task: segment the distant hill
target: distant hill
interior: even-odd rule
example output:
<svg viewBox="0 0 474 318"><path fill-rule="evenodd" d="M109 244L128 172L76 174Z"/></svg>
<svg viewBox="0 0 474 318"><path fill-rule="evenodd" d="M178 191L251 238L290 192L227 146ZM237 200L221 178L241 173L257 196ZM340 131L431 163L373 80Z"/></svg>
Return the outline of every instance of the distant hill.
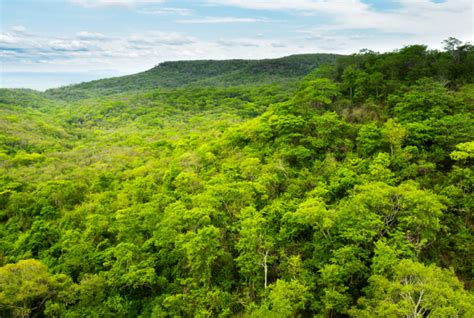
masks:
<svg viewBox="0 0 474 318"><path fill-rule="evenodd" d="M340 56L335 54L303 54L274 59L254 60L206 60L186 61L164 62L147 71L131 75L99 80L47 90L46 95L57 99L73 100L103 96L132 91L141 91L156 88L172 88L189 85L198 86L231 86L247 84L263 84L275 82L282 82L302 77L323 63L332 63Z"/></svg>
<svg viewBox="0 0 474 318"><path fill-rule="evenodd" d="M31 89L12 89L0 88L0 106L5 107L8 105L15 105L25 107L39 108L52 105L53 101L45 97L45 94Z"/></svg>

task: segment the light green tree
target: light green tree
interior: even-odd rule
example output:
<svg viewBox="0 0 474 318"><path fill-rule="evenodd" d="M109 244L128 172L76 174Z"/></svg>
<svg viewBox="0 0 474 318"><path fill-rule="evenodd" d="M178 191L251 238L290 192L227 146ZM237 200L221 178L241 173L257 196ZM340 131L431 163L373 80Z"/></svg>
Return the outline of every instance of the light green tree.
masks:
<svg viewBox="0 0 474 318"><path fill-rule="evenodd" d="M463 289L463 285L456 277L453 272L432 265L426 266L418 262L406 259L398 262L393 268L393 274L388 276L374 275L369 278L369 285L366 289L366 296L359 299L357 306L351 309L350 314L356 317L405 317L409 318L428 317L472 317L474 313L474 295Z"/></svg>
<svg viewBox="0 0 474 318"><path fill-rule="evenodd" d="M48 272L46 265L35 259L29 259L20 261L14 264L8 264L0 268L0 312L1 316L10 317L31 317L41 312L44 308L46 302L52 300L67 300L70 296L72 283L69 277L63 274L52 274Z"/></svg>

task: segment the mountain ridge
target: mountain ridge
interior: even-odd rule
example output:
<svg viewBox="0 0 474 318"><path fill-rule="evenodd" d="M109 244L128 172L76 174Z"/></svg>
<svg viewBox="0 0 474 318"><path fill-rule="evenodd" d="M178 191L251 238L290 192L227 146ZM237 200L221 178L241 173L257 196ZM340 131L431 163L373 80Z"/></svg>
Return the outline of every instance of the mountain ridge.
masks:
<svg viewBox="0 0 474 318"><path fill-rule="evenodd" d="M173 88L191 85L196 86L237 86L245 84L266 84L276 82L284 82L301 78L322 64L334 62L343 55L320 53L301 54L272 59L248 60L244 59L212 60L166 61L146 71L124 76L107 78L45 90L45 95L56 99L75 100L100 96L104 96L133 91L137 92L157 88Z"/></svg>

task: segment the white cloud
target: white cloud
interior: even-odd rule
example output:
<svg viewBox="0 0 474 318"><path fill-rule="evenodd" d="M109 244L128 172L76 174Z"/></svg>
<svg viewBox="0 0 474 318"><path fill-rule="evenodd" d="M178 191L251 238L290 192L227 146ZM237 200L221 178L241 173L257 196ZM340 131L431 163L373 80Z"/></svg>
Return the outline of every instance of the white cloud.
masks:
<svg viewBox="0 0 474 318"><path fill-rule="evenodd" d="M345 11L350 12L363 10L369 6L357 0L330 0L332 1L324 0L208 0L207 2L211 4L223 5L239 7L248 9L267 10L292 10L305 11L309 10L314 11L319 11L329 13L341 12Z"/></svg>
<svg viewBox="0 0 474 318"><path fill-rule="evenodd" d="M0 41L2 45L0 53L6 71L24 71L49 72L53 71L68 72L78 72L91 71L99 69L109 69L127 73L132 73L148 69L163 61L176 60L242 58L253 59L274 57L303 52L303 49L283 42L262 38L234 38L230 40L204 40L178 32L151 31L127 34L117 37L85 31L81 31L72 36L57 37L26 33L19 34L7 33L0 33ZM305 52L314 50L304 48Z"/></svg>
<svg viewBox="0 0 474 318"><path fill-rule="evenodd" d="M0 33L0 44L15 44L20 42L21 40L19 37L14 35L10 33L5 32L3 33L4 32Z"/></svg>
<svg viewBox="0 0 474 318"><path fill-rule="evenodd" d="M27 30L25 26L21 25L15 25L17 26L13 26L12 29L13 32L22 33L27 31L25 30Z"/></svg>
<svg viewBox="0 0 474 318"><path fill-rule="evenodd" d="M144 8L137 11L138 13L154 15L172 15L187 16L191 16L193 13L193 11L189 9L185 8L180 8L166 7L164 8Z"/></svg>
<svg viewBox="0 0 474 318"><path fill-rule="evenodd" d="M126 38L127 43L131 44L135 46L169 45L176 46L191 44L198 40L193 37L187 36L180 33L173 32L149 31L143 34L135 34L131 35Z"/></svg>
<svg viewBox="0 0 474 318"><path fill-rule="evenodd" d="M82 31L75 34L78 39L85 40L95 40L99 39L102 40L106 40L107 38L106 36L100 33L92 32Z"/></svg>
<svg viewBox="0 0 474 318"><path fill-rule="evenodd" d="M432 45L439 43L441 39L451 36L458 37L465 41L472 41L473 35L473 5L472 0L448 0L439 3L428 0L397 0L399 8L390 10L378 11L369 5L364 3L360 0L271 0L206 0L210 4L231 6L248 9L263 10L294 11L304 15L321 14L331 22L306 29L315 33L319 33L339 31L370 30L377 32L404 34L408 41L423 42Z"/></svg>
<svg viewBox="0 0 474 318"><path fill-rule="evenodd" d="M154 4L163 3L165 0L69 0L74 4L84 7L88 8L99 7L111 7L116 6L129 7L133 7L141 5Z"/></svg>
<svg viewBox="0 0 474 318"><path fill-rule="evenodd" d="M11 26L10 32L0 32L0 44L5 45L17 44L21 42L22 41L22 37L25 36L25 33L27 29L22 25L16 25L12 27Z"/></svg>
<svg viewBox="0 0 474 318"><path fill-rule="evenodd" d="M255 18L250 18L228 17L205 17L203 18L187 19L183 19L175 21L175 22L183 24L217 24L238 23L250 23L263 22L267 20Z"/></svg>

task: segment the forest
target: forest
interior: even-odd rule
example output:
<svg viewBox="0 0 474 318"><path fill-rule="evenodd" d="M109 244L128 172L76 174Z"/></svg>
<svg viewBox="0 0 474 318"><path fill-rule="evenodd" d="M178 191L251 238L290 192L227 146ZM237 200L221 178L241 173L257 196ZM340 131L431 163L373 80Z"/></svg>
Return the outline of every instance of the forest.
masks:
<svg viewBox="0 0 474 318"><path fill-rule="evenodd" d="M449 37L440 51L413 44L384 54L364 49L354 55L307 54L272 60L249 61L243 60L166 62L144 73L72 85L43 92L25 89L0 89L0 317L439 317L474 317L473 175L474 147L474 46Z"/></svg>

